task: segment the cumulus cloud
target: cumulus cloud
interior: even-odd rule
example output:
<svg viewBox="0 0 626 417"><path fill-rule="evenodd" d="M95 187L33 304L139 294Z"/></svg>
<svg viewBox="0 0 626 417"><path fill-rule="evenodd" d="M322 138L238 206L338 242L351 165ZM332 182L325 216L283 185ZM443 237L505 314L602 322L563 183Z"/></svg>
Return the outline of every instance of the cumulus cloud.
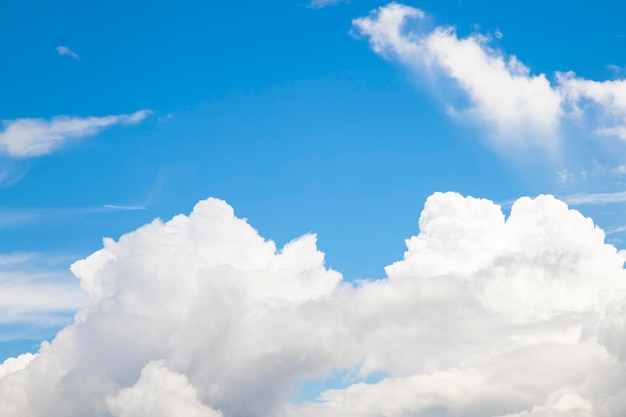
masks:
<svg viewBox="0 0 626 417"><path fill-rule="evenodd" d="M0 366L0 379L23 369L27 366L27 364L33 360L37 355L29 353L24 353L15 358L9 358L4 361Z"/></svg>
<svg viewBox="0 0 626 417"><path fill-rule="evenodd" d="M76 60L80 59L79 55L66 46L61 45L56 47L56 50L59 55L68 56Z"/></svg>
<svg viewBox="0 0 626 417"><path fill-rule="evenodd" d="M134 113L101 117L90 116L85 118L66 116L56 116L49 120L24 118L20 119L3 121L4 129L0 134L0 152L12 157L24 158L33 157L49 154L67 144L68 140L93 136L108 127L115 125L129 125L136 124L144 120L151 112L147 110L141 110Z"/></svg>
<svg viewBox="0 0 626 417"><path fill-rule="evenodd" d="M455 87L464 93L470 104L458 111L450 104L449 113L478 123L488 129L494 146L501 148L517 147L529 145L542 148L552 153L558 150L560 131L564 122L587 115L592 118L592 130L599 134L626 138L626 81L591 81L577 77L572 73L556 73L556 82L552 84L544 74L535 75L514 55L508 56L490 44L491 37L477 33L460 38L453 26L442 26L429 30L426 26L427 15L419 9L395 3L373 10L369 16L353 20L353 32L368 38L373 50L388 59L399 61L421 77L434 75L452 81ZM502 34L496 31L496 37L501 38Z"/></svg>
<svg viewBox="0 0 626 417"><path fill-rule="evenodd" d="M116 397L107 398L107 405L112 414L117 417L169 417L174 416L197 417L222 417L221 413L210 409L202 404L197 397L197 391L190 385L184 375L173 373L163 366L161 361L149 362L142 370L139 381L131 387L122 389Z"/></svg>
<svg viewBox="0 0 626 417"><path fill-rule="evenodd" d="M180 215L167 222L155 221L115 241L107 238L102 249L71 267L91 301L51 343L44 343L37 356L22 357L0 367L0 409L18 417L75 417L94 414L106 417L190 416L361 417L369 416L548 417L618 417L626 413L626 373L624 349L626 292L625 253L604 242L605 234L590 220L553 197L521 198L513 204L508 219L494 202L450 193L437 193L428 198L419 220L419 233L408 239L404 258L386 267L386 279L345 283L338 272L326 268L314 234L297 238L280 249L262 237L224 202L213 198L199 203L189 216ZM298 405L287 402L301 381L330 379L339 372L347 375L342 384Z"/></svg>

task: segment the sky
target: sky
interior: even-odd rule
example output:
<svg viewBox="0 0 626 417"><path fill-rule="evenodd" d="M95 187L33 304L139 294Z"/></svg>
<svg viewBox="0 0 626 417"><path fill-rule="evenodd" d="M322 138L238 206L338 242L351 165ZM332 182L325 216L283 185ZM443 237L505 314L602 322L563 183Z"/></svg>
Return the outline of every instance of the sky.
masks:
<svg viewBox="0 0 626 417"><path fill-rule="evenodd" d="M102 4L8 0L0 18L0 220L0 407L19 417L98 415L103 417L186 416L344 416L609 417L626 413L624 341L626 233L626 73L624 3L601 0L593 4L554 2L317 0L258 2L109 2Z"/></svg>

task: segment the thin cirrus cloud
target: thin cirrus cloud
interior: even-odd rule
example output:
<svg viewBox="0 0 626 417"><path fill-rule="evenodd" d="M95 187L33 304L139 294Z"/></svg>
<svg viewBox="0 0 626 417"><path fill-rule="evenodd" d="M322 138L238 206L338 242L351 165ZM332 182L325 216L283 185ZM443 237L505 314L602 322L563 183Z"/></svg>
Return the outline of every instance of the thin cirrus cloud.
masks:
<svg viewBox="0 0 626 417"><path fill-rule="evenodd" d="M118 210L127 211L146 210L147 208L146 206L140 205L123 205L105 204L103 207L107 209Z"/></svg>
<svg viewBox="0 0 626 417"><path fill-rule="evenodd" d="M560 196L559 199L567 204L571 206L579 206L594 205L596 206L610 204L622 203L626 202L626 191L615 191L617 192L595 193L577 193ZM516 200L514 198L509 200L501 201L499 204L503 207L511 207Z"/></svg>
<svg viewBox="0 0 626 417"><path fill-rule="evenodd" d="M58 54L64 56L68 56L76 60L80 60L80 56L69 48L70 47L60 45L56 47L56 50Z"/></svg>
<svg viewBox="0 0 626 417"><path fill-rule="evenodd" d="M626 80L606 81L592 81L578 77L573 73L555 72L555 82L550 82L544 74L531 75L530 69L514 56L507 56L499 50L490 46L490 36L476 34L460 38L453 26L440 26L431 31L423 28L427 15L419 9L396 3L392 3L370 12L370 16L354 19L352 33L367 38L374 52L390 60L397 60L420 76L432 74L450 81L468 97L469 105L460 111L449 105L449 114L477 122L490 133L492 145L501 148L527 146L542 148L552 153L557 152L560 146L560 133L564 123L571 120L589 119L589 129L596 134L613 136L626 140Z"/></svg>
<svg viewBox="0 0 626 417"><path fill-rule="evenodd" d="M87 297L66 269L65 263L69 257L55 256L34 253L0 254L0 340L10 340L18 338L39 338L42 331L46 333L52 328L57 328L70 322L76 310L86 305Z"/></svg>
<svg viewBox="0 0 626 417"><path fill-rule="evenodd" d="M167 222L157 220L115 240L105 239L104 248L71 266L90 302L51 343L43 343L37 355L25 354L0 364L0 409L9 415L37 417L75 417L98 414L107 417L162 417L176 415L199 417L352 417L426 415L478 417L622 417L626 412L626 332L623 319L626 309L626 253L604 242L605 234L583 215L551 196L525 197L514 202L508 219L494 202L450 193L436 193L427 199L419 221L420 232L406 241L407 249L403 258L385 268L387 278L346 284L339 273L326 267L313 234L297 238L279 250L273 242L265 239L223 201L212 199L199 202L190 215L179 215ZM338 371L348 375L343 381L298 404L288 401L302 381L333 379Z"/></svg>
<svg viewBox="0 0 626 417"><path fill-rule="evenodd" d="M149 205L131 205L105 204L101 206L83 207L39 207L35 208L31 207L9 208L0 207L0 229L9 229L29 225L33 225L51 223L62 223L75 221L77 216L101 215L114 212L129 211L146 210Z"/></svg>
<svg viewBox="0 0 626 417"><path fill-rule="evenodd" d="M330 6L333 6L346 0L313 0L309 3L309 7L314 8L322 8Z"/></svg>
<svg viewBox="0 0 626 417"><path fill-rule="evenodd" d="M3 121L4 130L0 132L0 151L9 157L24 158L30 158L49 154L61 148L70 141L95 135L104 129L116 125L131 125L139 123L145 119L152 112L148 110L141 110L134 113L100 117L90 116L85 118L68 116L56 116L49 120L34 118L25 118Z"/></svg>
<svg viewBox="0 0 626 417"><path fill-rule="evenodd" d="M620 192L602 193L577 193L561 197L561 199L568 204L576 206L581 205L600 205L614 203L622 203L626 202L626 191L618 191Z"/></svg>

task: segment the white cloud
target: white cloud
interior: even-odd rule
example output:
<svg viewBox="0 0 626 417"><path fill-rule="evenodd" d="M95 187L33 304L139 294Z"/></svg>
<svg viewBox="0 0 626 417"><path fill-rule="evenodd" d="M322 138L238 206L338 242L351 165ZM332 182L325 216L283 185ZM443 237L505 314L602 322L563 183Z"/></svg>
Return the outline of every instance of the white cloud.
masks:
<svg viewBox="0 0 626 417"><path fill-rule="evenodd" d="M613 203L621 203L626 202L626 191L620 191L622 192L600 193L581 193L573 194L561 197L562 200L571 205L577 206L578 205L597 205Z"/></svg>
<svg viewBox="0 0 626 417"><path fill-rule="evenodd" d="M488 39L478 34L459 39L453 27L439 27L430 32L419 29L407 32L406 27L410 19L424 20L426 16L423 11L407 6L394 3L376 10L368 17L357 19L353 22L356 32L369 38L374 51L391 59L398 59L417 72L436 71L455 81L456 85L467 94L472 105L464 112L468 117L476 119L489 126L499 138L506 136L507 141L514 144L530 137L539 146L554 148L561 113L559 93L553 90L545 75L531 76L528 69L514 56L507 58L500 52L488 46Z"/></svg>
<svg viewBox="0 0 626 417"><path fill-rule="evenodd" d="M52 328L57 328L68 324L76 310L85 306L88 300L76 281L67 270L62 267L61 258L57 259L52 256L46 256L39 254L13 254L0 256L0 340L7 340L23 337L37 337L38 332Z"/></svg>
<svg viewBox="0 0 626 417"><path fill-rule="evenodd" d="M147 209L147 205L118 205L106 204L98 207L43 207L35 208L31 207L11 208L6 208L0 207L0 229L12 228L25 225L59 223L75 220L76 216L96 215L123 211L142 210Z"/></svg>
<svg viewBox="0 0 626 417"><path fill-rule="evenodd" d="M566 168L559 171L557 171L557 182L561 185L566 185L566 184L574 182L576 178L575 179L575 174L574 174L567 169Z"/></svg>
<svg viewBox="0 0 626 417"><path fill-rule="evenodd" d="M112 414L117 417L170 417L174 416L197 417L222 417L221 413L204 406L197 398L197 392L188 382L187 378L183 375L171 372L164 367L162 361L149 362L142 370L140 378L134 386L121 390L116 397L107 398L107 405Z"/></svg>
<svg viewBox="0 0 626 417"><path fill-rule="evenodd" d="M618 226L606 231L607 235L612 234L621 233L626 231L626 225L622 225L624 226ZM617 239L617 241L621 243L621 240Z"/></svg>
<svg viewBox="0 0 626 417"><path fill-rule="evenodd" d="M25 368L29 362L30 362L38 355L29 353L19 355L17 358L9 358L4 361L0 366L0 379L19 371Z"/></svg>
<svg viewBox="0 0 626 417"><path fill-rule="evenodd" d="M56 50L59 55L68 56L76 60L80 59L79 55L66 46L61 45L56 47Z"/></svg>
<svg viewBox="0 0 626 417"><path fill-rule="evenodd" d="M135 206L123 205L119 205L107 204L102 207L109 209L115 210L130 211L142 210L146 210L147 207L139 205Z"/></svg>
<svg viewBox="0 0 626 417"><path fill-rule="evenodd" d="M324 255L317 250L314 235L305 235L277 251L275 244L262 238L224 202L212 199L199 203L189 216L178 215L166 223L157 220L115 241L106 239L103 249L72 266L91 302L50 344L43 344L38 356L19 359L0 381L0 410L19 417L74 417L97 414L106 417L143 417L164 415L297 417L442 415L464 417L621 417L626 411L624 338L626 303L626 254L604 243L604 233L590 220L549 195L517 200L507 220L498 206L491 201L438 192L429 198L419 220L420 233L408 240L404 259L386 267L387 279L342 284L340 274L324 267ZM338 371L347 372L346 386L322 392L317 400L296 405L284 402L299 381L331 376ZM384 375L378 382L363 382L368 375Z"/></svg>
<svg viewBox="0 0 626 417"><path fill-rule="evenodd" d="M564 122L587 116L591 130L599 134L614 136L626 139L626 80L608 81L601 82L582 79L571 73L556 73L557 84L552 84L544 74L532 75L529 68L514 56L507 56L501 51L490 46L491 37L479 34L459 38L454 27L441 26L429 31L424 28L425 13L419 9L395 3L374 10L368 17L355 19L353 32L368 37L373 50L388 59L400 61L422 78L435 74L449 80L467 97L469 104L460 111L453 109L450 113L478 123L487 128L494 146L500 149L530 145L544 149L553 155L560 147L560 132ZM498 30L494 35L499 39L503 36Z"/></svg>
<svg viewBox="0 0 626 417"><path fill-rule="evenodd" d="M596 111L600 113L601 119L599 124L596 129L597 134L612 136L616 136L622 139L626 140L626 80L611 80L601 82L583 79L570 72L571 73L558 73L557 76L565 98L573 105L575 114L579 114L585 112Z"/></svg>
<svg viewBox="0 0 626 417"><path fill-rule="evenodd" d="M310 4L309 2L309 7L316 8L322 8L330 6L333 6L341 2L346 1L344 0L311 0Z"/></svg>
<svg viewBox="0 0 626 417"><path fill-rule="evenodd" d="M131 114L127 114L99 117L90 116L85 118L66 116L57 116L48 121L41 119L31 119L27 118L3 121L4 131L0 132L0 152L9 156L23 158L40 156L51 153L66 144L69 140L82 138L95 135L105 128L115 125L129 125L136 124L142 121L151 113L147 110L141 110Z"/></svg>

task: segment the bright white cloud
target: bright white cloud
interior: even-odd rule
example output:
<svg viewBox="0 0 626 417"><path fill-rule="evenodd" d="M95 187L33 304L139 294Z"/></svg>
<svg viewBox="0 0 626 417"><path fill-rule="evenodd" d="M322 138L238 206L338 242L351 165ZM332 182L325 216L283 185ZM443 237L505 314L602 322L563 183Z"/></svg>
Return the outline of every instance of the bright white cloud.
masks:
<svg viewBox="0 0 626 417"><path fill-rule="evenodd" d="M559 132L564 121L590 114L589 102L596 104L590 129L600 134L616 136L626 139L626 80L597 82L583 79L571 74L556 73L557 84L552 84L544 74L532 75L526 66L514 56L507 56L502 52L490 46L490 36L474 34L464 38L458 36L454 27L438 27L430 31L424 28L425 13L419 9L395 3L374 10L369 16L353 20L354 33L367 37L374 51L388 59L398 60L422 77L434 75L453 81L454 85L464 93L469 101L469 105L460 111L451 106L449 113L479 123L490 131L493 145L500 149L530 145L545 149L552 154L559 149ZM613 123L605 125L608 118Z"/></svg>
<svg viewBox="0 0 626 417"><path fill-rule="evenodd" d="M274 243L263 239L223 201L212 199L199 203L189 216L178 215L166 223L157 220L117 240L105 240L103 249L71 267L90 299L89 306L76 315L75 323L61 331L52 343L43 345L37 357L22 358L0 381L0 409L18 417L74 417L97 414L106 417L142 417L166 415L214 416L341 417L436 415L472 417L621 417L626 411L625 323L626 311L626 253L604 243L604 234L592 221L550 196L518 199L507 220L498 205L486 200L439 192L429 198L419 220L420 233L408 240L404 259L386 267L387 279L342 284L340 274L324 267L324 255L317 250L314 235L301 236L278 251ZM344 387L322 392L317 400L293 406L285 402L299 381L331 376L338 371L349 373ZM378 382L363 383L367 375L384 375Z"/></svg>
<svg viewBox="0 0 626 417"><path fill-rule="evenodd" d="M136 124L144 120L151 112L147 110L141 110L131 114L127 114L99 117L90 116L85 118L66 116L57 116L48 121L41 119L31 119L27 118L3 121L4 129L0 134L0 152L13 157L24 158L40 156L51 153L65 145L71 140L92 136L106 128L115 125L129 125Z"/></svg>
<svg viewBox="0 0 626 417"><path fill-rule="evenodd" d="M66 46L61 45L56 47L56 50L59 55L68 56L76 60L80 59L79 55Z"/></svg>
<svg viewBox="0 0 626 417"><path fill-rule="evenodd" d="M3 362L0 366L0 379L23 369L27 366L27 364L33 360L37 355L29 353L25 353L15 358L9 358Z"/></svg>

